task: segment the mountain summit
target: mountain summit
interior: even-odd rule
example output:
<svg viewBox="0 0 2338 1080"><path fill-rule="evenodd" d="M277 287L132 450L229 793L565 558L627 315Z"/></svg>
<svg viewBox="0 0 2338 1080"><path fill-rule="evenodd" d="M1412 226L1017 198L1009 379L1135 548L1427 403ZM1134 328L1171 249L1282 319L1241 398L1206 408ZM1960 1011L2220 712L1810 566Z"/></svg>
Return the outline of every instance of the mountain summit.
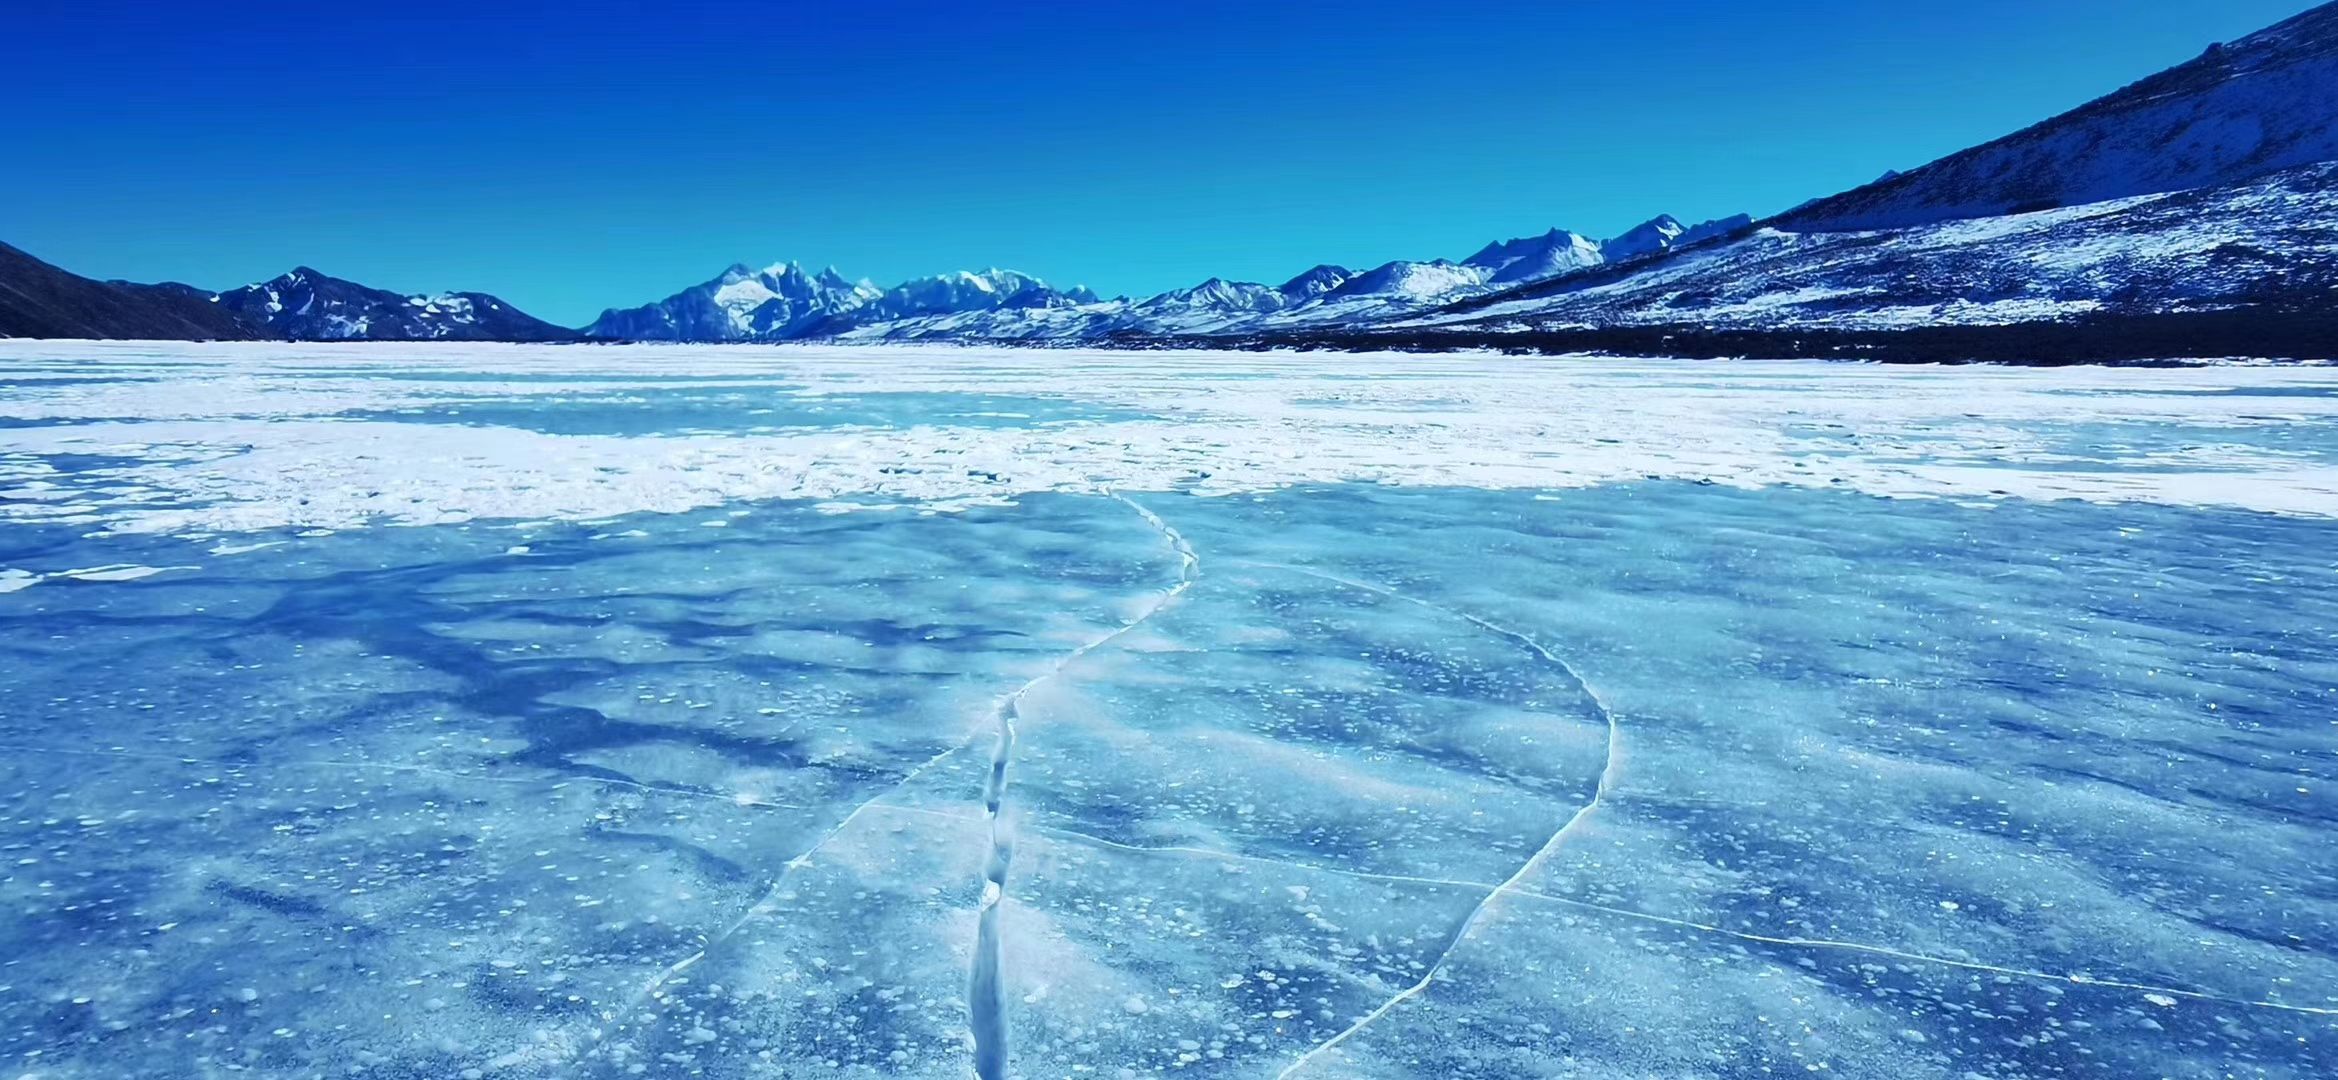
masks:
<svg viewBox="0 0 2338 1080"><path fill-rule="evenodd" d="M831 268L809 275L799 263L787 262L756 270L737 263L715 278L648 305L626 309L608 309L584 330L592 337L641 340L717 342L750 341L790 337L802 328L865 304L882 294L871 282L848 280Z"/></svg>

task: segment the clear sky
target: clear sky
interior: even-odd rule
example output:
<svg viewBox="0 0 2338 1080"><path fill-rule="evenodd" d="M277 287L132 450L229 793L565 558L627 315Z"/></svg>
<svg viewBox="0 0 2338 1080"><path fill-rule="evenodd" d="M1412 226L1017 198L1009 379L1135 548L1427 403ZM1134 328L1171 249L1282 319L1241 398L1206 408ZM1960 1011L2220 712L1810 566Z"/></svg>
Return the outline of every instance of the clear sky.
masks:
<svg viewBox="0 0 2338 1080"><path fill-rule="evenodd" d="M739 262L803 261L879 281L997 264L1112 293L1149 293L1219 275L1276 282L1315 263L1465 256L1487 241L1561 226L1605 237L1663 211L1687 219L1774 211L2021 127L2310 6L2303 0L1700 0L1269 3L651 3L202 5L130 2L15 5L0 36L0 239L87 275L233 286L302 265L398 291L480 289L564 324L668 294Z"/></svg>

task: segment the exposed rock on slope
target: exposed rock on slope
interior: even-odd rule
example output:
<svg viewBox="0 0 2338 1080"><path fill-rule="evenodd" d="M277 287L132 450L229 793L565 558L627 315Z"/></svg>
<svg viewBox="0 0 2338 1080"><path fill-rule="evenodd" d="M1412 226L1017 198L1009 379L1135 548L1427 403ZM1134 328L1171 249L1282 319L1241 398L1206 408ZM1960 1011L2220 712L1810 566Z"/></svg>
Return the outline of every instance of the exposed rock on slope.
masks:
<svg viewBox="0 0 2338 1080"><path fill-rule="evenodd" d="M405 295L372 288L302 267L276 278L219 294L216 302L263 336L299 340L479 340L532 342L573 340L581 337L577 332L536 319L487 294L464 292L434 295Z"/></svg>
<svg viewBox="0 0 2338 1080"><path fill-rule="evenodd" d="M1785 212L1765 224L1796 231L1877 229L2088 203L2128 196L2242 182L2279 169L2338 159L2338 4L2329 4L2235 41L2039 124L1906 172Z"/></svg>

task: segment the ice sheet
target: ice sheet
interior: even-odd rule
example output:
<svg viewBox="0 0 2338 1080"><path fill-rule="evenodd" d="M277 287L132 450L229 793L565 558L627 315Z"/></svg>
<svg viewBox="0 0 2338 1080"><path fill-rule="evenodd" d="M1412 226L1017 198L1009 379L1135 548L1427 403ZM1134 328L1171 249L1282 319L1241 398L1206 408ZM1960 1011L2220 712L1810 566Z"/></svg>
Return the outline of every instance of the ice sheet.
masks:
<svg viewBox="0 0 2338 1080"><path fill-rule="evenodd" d="M1755 486L1840 486L1874 494L1985 499L2012 496L2227 506L2321 516L2338 515L2338 462L2326 433L2338 412L2338 374L2327 368L2228 365L2202 369L1912 369L1786 362L1682 363L1568 357L1127 353L1069 350L66 344L0 342L0 370L29 377L1 396L0 486L9 518L152 533L592 518L646 511L688 512L739 499L783 498L955 508L1038 492L1169 491L1236 493L1335 481L1549 490L1655 477ZM2120 468L2071 468L2110 457Z"/></svg>
<svg viewBox="0 0 2338 1080"><path fill-rule="evenodd" d="M2029 372L1417 358L655 349L350 350L13 344L5 466L19 471L0 541L0 890L0 1076L874 1077L1401 1076L2320 1077L2338 1061L2338 583L2325 490L2338 373L2297 369ZM843 410L793 426L748 415L792 401Z"/></svg>

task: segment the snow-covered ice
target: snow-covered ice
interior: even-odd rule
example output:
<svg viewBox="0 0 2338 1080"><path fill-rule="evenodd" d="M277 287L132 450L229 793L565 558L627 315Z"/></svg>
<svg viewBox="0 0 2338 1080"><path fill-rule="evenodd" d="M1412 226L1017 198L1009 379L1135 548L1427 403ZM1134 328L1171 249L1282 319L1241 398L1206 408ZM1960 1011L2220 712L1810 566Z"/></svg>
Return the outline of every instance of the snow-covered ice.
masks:
<svg viewBox="0 0 2338 1080"><path fill-rule="evenodd" d="M2264 366L2035 370L1509 358L974 350L2 343L0 360L0 1077L731 1077L1251 1077L2321 1077L2338 1067L2338 369Z"/></svg>

